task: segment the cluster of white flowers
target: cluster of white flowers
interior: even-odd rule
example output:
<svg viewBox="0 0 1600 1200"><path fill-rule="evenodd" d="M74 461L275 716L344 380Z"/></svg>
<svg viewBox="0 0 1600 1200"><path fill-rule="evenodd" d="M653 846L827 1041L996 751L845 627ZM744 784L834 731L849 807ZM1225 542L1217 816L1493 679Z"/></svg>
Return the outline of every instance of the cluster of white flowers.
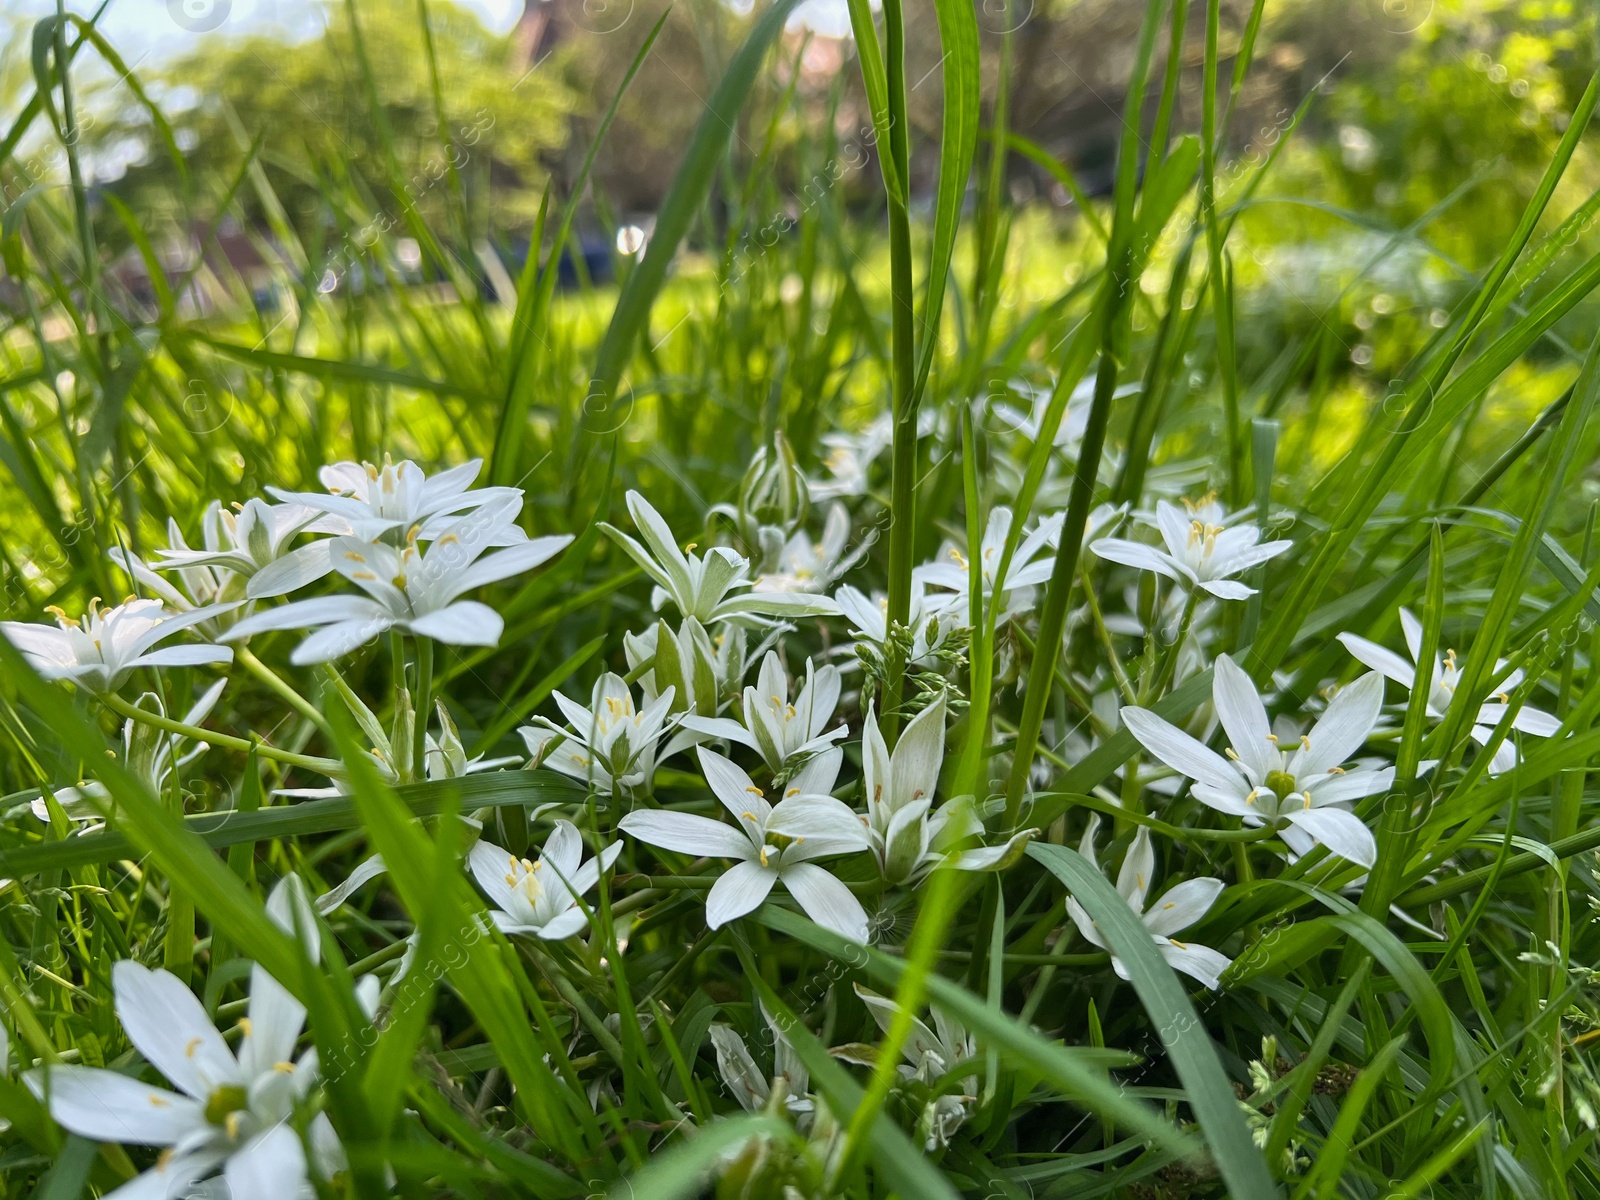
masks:
<svg viewBox="0 0 1600 1200"><path fill-rule="evenodd" d="M629 846L602 838L595 817L634 841L632 859L705 887L705 924L714 931L785 895L820 926L860 943L874 936L868 903L889 904L939 870L1000 871L1015 865L1039 830L1001 821L986 758L970 794L950 795L945 745L965 708L964 653L973 612L986 613L998 672L1015 672L1064 530L1063 511L1034 515L995 504L976 547L952 540L912 573L907 622L891 623L884 594L843 581L862 559L850 504L870 504L870 474L890 434L882 421L859 434L829 434L823 479L801 475L785 442L753 463L736 506L722 506L742 546L686 542L638 491L625 497L633 532L607 524L601 529L652 584L650 618L620 638L628 674L602 671L583 700L562 693L518 731L529 757L473 759L423 668L406 676L405 637L429 665L433 645L496 646L506 626L498 610L468 594L545 565L573 540L527 533L518 488L473 488L478 461L430 476L412 462L325 467L322 493L269 489L275 501L206 509L199 550L175 527L151 562L118 550L114 561L147 596L50 625L0 625L37 670L121 706L127 762L158 794L200 754L225 681L218 679L176 723L153 693L130 704L113 695L144 668L227 667L239 646L277 631L312 630L287 656L293 665L331 664L389 632L397 669L391 730L327 667L389 780L446 779L510 764L551 769L582 783L594 806L556 816L541 855L530 860L478 835L465 864L489 901L492 925L506 936L562 942L593 929L591 895ZM1097 508L1088 521L1084 581L1111 600L1071 619L1096 622L1106 659L1073 669L1070 683L1086 701L1088 733L1055 728L1030 776L1045 791L1064 756L1127 731L1141 750L1122 769L1122 798L1147 792L1176 824L1214 810L1289 862L1322 848L1347 866L1373 867L1377 846L1358 805L1393 788L1396 768L1381 754L1363 756L1384 720L1385 680L1428 688L1427 718L1440 723L1458 701L1453 653L1425 668L1352 633L1339 639L1370 672L1337 689L1307 733L1293 733L1293 712L1272 718L1254 679L1232 656L1209 649L1223 637L1216 611L1256 594L1246 574L1292 549L1289 540L1262 540L1263 523L1204 498L1183 509L1163 499L1130 521L1155 535L1108 536L1129 517L1127 506ZM153 1090L124 1075L60 1066L28 1076L64 1126L93 1138L172 1147L153 1175L168 1193L220 1173L237 1195L298 1195L340 1167L338 1143L321 1115L309 1125L310 1162L284 1122L316 1084L315 1055L290 1058L304 1010L257 967L240 1050L230 1050L182 983L129 962L116 966L117 1009L132 1042L183 1094ZM1153 903L1161 853L1143 813L1118 821L1118 889L1169 964L1212 989L1225 985L1228 956L1174 936L1205 919L1227 886L1207 873L1173 880ZM933 1030L917 1019L901 1073L936 1088L921 1127L929 1150L946 1145L974 1106L977 1079L940 1080L976 1053L971 1037L935 1008ZM775 1091L737 1035L719 1025L710 1034L722 1072L742 1107L765 1108ZM1174 682L1210 667L1213 703L1179 725L1153 712ZM807 1073L779 1035L776 1068L791 1117L812 1119ZM1522 677L1514 672L1471 713L1471 737L1489 744ZM51 794L72 818L94 819L110 812L106 789L87 783ZM1091 913L1069 896L1061 934L1110 952ZM340 763L305 759L292 764L331 776L333 787L285 789L291 797L331 795L346 786ZM1522 705L1509 724L1526 735L1558 734L1556 719ZM319 905L325 912L384 869L375 857ZM1423 645L1421 623L1405 609L1399 615L1413 661ZM353 588L271 603L331 576ZM1144 657L1136 686L1114 651L1119 639ZM1101 818L1088 816L1079 851L1094 863ZM896 1011L888 999L860 992L886 1030ZM812 501L827 501L820 537L806 527ZM1498 773L1517 761L1509 740L1487 765ZM1037 431L1037 400L1015 424ZM416 716L437 709L437 735ZM1220 725L1224 754L1206 744ZM294 892L273 895L280 916Z"/></svg>

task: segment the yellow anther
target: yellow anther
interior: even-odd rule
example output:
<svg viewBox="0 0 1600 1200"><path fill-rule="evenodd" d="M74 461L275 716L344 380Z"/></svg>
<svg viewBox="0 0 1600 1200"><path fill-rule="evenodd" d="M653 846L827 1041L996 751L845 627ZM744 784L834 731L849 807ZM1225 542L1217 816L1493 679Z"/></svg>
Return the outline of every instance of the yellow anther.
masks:
<svg viewBox="0 0 1600 1200"><path fill-rule="evenodd" d="M278 1073L291 1074L295 1071L295 1065L287 1061L279 1061L273 1065L273 1070Z"/></svg>
<svg viewBox="0 0 1600 1200"><path fill-rule="evenodd" d="M1341 767L1336 766L1328 768L1328 774L1341 775L1346 773L1345 769Z"/></svg>
<svg viewBox="0 0 1600 1200"><path fill-rule="evenodd" d="M745 789L747 792L755 794L759 797L764 796L764 792L758 787L752 784Z"/></svg>
<svg viewBox="0 0 1600 1200"><path fill-rule="evenodd" d="M156 1092L151 1092L148 1097L148 1101L152 1107L161 1108L170 1107L170 1101L160 1093Z"/></svg>
<svg viewBox="0 0 1600 1200"><path fill-rule="evenodd" d="M202 1037L197 1036L190 1039L186 1044L184 1053L186 1058L193 1058L197 1050L204 1040Z"/></svg>

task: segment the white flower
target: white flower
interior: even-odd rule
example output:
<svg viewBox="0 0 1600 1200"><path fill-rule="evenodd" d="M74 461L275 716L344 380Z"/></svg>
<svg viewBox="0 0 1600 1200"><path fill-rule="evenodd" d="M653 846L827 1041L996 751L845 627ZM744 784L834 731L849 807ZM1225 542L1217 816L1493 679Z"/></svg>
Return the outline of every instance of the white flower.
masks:
<svg viewBox="0 0 1600 1200"><path fill-rule="evenodd" d="M321 515L317 509L296 504L272 505L253 497L235 513L212 500L201 519L202 549L190 548L175 522L169 522L169 547L156 551L155 571L175 571L191 597L221 593L234 576L247 581L249 598L280 595L319 578L330 570L324 547L319 559L310 546L294 552L287 548L292 539L313 524Z"/></svg>
<svg viewBox="0 0 1600 1200"><path fill-rule="evenodd" d="M1241 600L1255 593L1256 589L1229 578L1291 549L1293 542L1286 540L1258 544L1259 530L1251 524L1227 528L1217 519L1225 515L1214 502L1204 501L1188 518L1174 505L1161 500L1157 506L1155 522L1165 544L1165 550L1118 538L1102 538L1092 544L1095 553L1104 559L1156 573L1186 586L1199 588L1222 599Z"/></svg>
<svg viewBox="0 0 1600 1200"><path fill-rule="evenodd" d="M1420 621L1408 609L1400 608L1400 620L1412 663L1386 648L1351 633L1339 633L1338 640L1360 662L1412 691L1421 672L1415 664L1423 643L1423 629ZM1434 658L1425 715L1435 722L1442 720L1456 699L1459 674L1454 651ZM1471 738L1485 746L1507 711L1508 693L1524 680L1524 671L1513 671L1496 692L1480 705L1470 730ZM1511 728L1536 736L1552 736L1560 731L1561 722L1549 713L1523 705L1512 720ZM1517 747L1508 739L1501 743L1490 763L1490 773L1499 774L1517 765Z"/></svg>
<svg viewBox="0 0 1600 1200"><path fill-rule="evenodd" d="M291 663L303 665L329 661L351 652L383 632L396 629L455 645L494 646L505 625L497 612L481 602L458 599L466 591L512 577L540 565L571 542L570 535L540 537L482 557L498 541L509 506L519 500L486 507L454 524L421 553L412 539L402 549L345 536L333 539L329 546L334 568L365 591L367 596L336 595L292 602L243 619L224 636L230 641L273 630L317 628L290 656Z"/></svg>
<svg viewBox="0 0 1600 1200"><path fill-rule="evenodd" d="M863 944L869 931L866 913L848 887L811 860L868 849L868 839L859 816L836 798L806 789L824 786L815 781L838 771L838 750L820 755L796 777L777 806L771 805L745 772L725 757L702 748L698 754L709 788L738 822L739 829L706 817L667 810L637 810L624 817L618 827L647 844L691 855L740 859L716 881L707 898L707 922L713 930L758 908L780 880L812 921Z"/></svg>
<svg viewBox="0 0 1600 1200"><path fill-rule="evenodd" d="M755 686L743 689L743 724L728 718L685 717L683 724L694 731L754 748L774 774L781 774L796 761L823 750L849 733L845 724L824 733L837 707L841 688L839 669L830 665L816 669L809 658L806 665L806 678L792 704L789 700L789 682L776 651L767 652Z"/></svg>
<svg viewBox="0 0 1600 1200"><path fill-rule="evenodd" d="M769 1076L757 1066L743 1039L730 1026L715 1024L710 1027L709 1034L715 1053L719 1071L728 1090L743 1109L749 1112L759 1112L765 1109L771 1098L773 1082L782 1080L785 1087L784 1105L803 1132L816 1106L808 1094L809 1073L776 1022L763 1012L774 1040L774 1072Z"/></svg>
<svg viewBox="0 0 1600 1200"><path fill-rule="evenodd" d="M664 753L658 753L658 743L673 731L675 722L669 721L675 691L671 686L640 709L636 707L628 685L620 676L607 672L595 682L587 708L557 691L554 698L571 728L563 728L541 716L534 718L535 724L519 729L535 766L545 766L585 782L602 794L610 795L620 788L649 788L658 759L682 748L675 737Z"/></svg>
<svg viewBox="0 0 1600 1200"><path fill-rule="evenodd" d="M827 480L811 480L809 485L812 500L864 496L870 488L870 468L880 453L891 444L893 436L892 415L884 414L857 433L839 431L823 434L819 441L828 449L821 462L830 475Z"/></svg>
<svg viewBox="0 0 1600 1200"><path fill-rule="evenodd" d="M384 541L397 547L437 539L463 516L490 505L509 512L509 517L485 533L488 546L512 546L528 540L514 519L521 506L523 491L509 487L470 488L481 468L481 458L430 476L409 459L396 464L386 455L382 468L366 463L342 462L323 467L318 476L329 493L295 492L269 486L268 492L288 505L311 510L315 519L302 527L307 532L349 536L364 542ZM247 595L252 599L281 595L319 579L335 569L332 544L324 539L279 556L250 579Z"/></svg>
<svg viewBox="0 0 1600 1200"><path fill-rule="evenodd" d="M1193 796L1216 810L1243 818L1248 826L1270 823L1294 853L1303 854L1316 842L1349 860L1371 868L1377 855L1373 835L1359 818L1341 806L1391 788L1394 768L1342 768L1378 724L1383 695L1382 676L1373 671L1341 690L1297 748L1286 754L1271 731L1262 701L1247 673L1224 654L1215 663L1213 692L1216 712L1231 742L1230 762L1155 714L1136 706L1121 709L1122 719L1138 741L1157 759L1194 781Z"/></svg>
<svg viewBox="0 0 1600 1200"><path fill-rule="evenodd" d="M719 621L738 620L756 624L770 624L768 619L831 614L838 610L829 598L793 592L770 591L751 593L750 562L728 547L711 547L703 558L690 548L680 551L669 526L641 494L630 490L625 501L645 544L604 522L600 526L633 559L656 585L651 600L657 610L668 599L684 617L693 617L706 626Z"/></svg>
<svg viewBox="0 0 1600 1200"><path fill-rule="evenodd" d="M991 410L999 426L1021 434L1029 445L1037 442L1044 417L1054 393L1054 386L1040 386L1019 377L1010 383L1009 389L1027 402L1027 410L1003 401L992 405ZM1069 459L1076 457L1076 451L1086 430L1098 372L1090 371L1073 389L1052 443L1057 449L1067 451ZM1117 386L1113 393L1114 400L1139 393L1141 386L1137 381Z"/></svg>
<svg viewBox="0 0 1600 1200"><path fill-rule="evenodd" d="M1018 833L1004 845L959 851L954 848L973 837L983 835L983 826L970 797L955 798L934 811L932 804L943 760L946 708L943 695L906 725L891 755L869 704L864 726L862 760L871 849L885 879L892 884L915 884L939 865L969 870L992 870L1016 860L1034 830Z"/></svg>
<svg viewBox="0 0 1600 1200"><path fill-rule="evenodd" d="M752 589L755 593L818 593L827 591L833 583L861 558L865 551L864 547L846 554L851 527L849 513L842 503L829 505L820 541L814 542L804 529L797 530L777 551L775 569L757 578Z"/></svg>
<svg viewBox="0 0 1600 1200"><path fill-rule="evenodd" d="M1035 585L1048 581L1053 570L1053 560L1038 555L1058 537L1065 514L1058 513L1046 518L1021 539L1011 560L1004 580L997 579L1006 540L1012 521L1012 509L998 505L991 512L979 549L979 571L986 608L998 595L999 619L1009 618L1031 607ZM948 607L964 616L969 612L970 571L967 557L957 548L947 542L941 552L940 560L917 567L913 574L929 585L953 592Z"/></svg>
<svg viewBox="0 0 1600 1200"><path fill-rule="evenodd" d="M310 531L354 536L365 541L375 541L398 532L402 541L414 536L426 542L440 535L457 517L487 505L522 499L520 488L496 487L470 490L483 464L480 458L429 476L410 459L394 464L387 454L383 466L347 461L324 466L318 475L329 494L289 491L269 486L268 491L282 502L308 507L325 515ZM521 539L509 531L501 531L507 545Z"/></svg>
<svg viewBox="0 0 1600 1200"><path fill-rule="evenodd" d="M569 821L557 820L538 860L520 859L498 846L479 839L470 852L469 863L475 879L497 907L489 913L496 926L505 934L530 934L546 940L562 940L587 928L588 916L578 900L598 883L601 871L610 868L620 853L621 842L605 847L597 858L583 859L583 840L577 828Z"/></svg>
<svg viewBox="0 0 1600 1200"><path fill-rule="evenodd" d="M174 770L188 765L200 757L208 747L199 742L186 750L181 750L191 739L128 717L122 727L123 752L122 765L145 783L154 796L165 797ZM111 801L110 792L98 781L91 780L54 792L54 798L71 820L98 820ZM224 690L227 680L216 680L182 718L183 725L197 726L207 717ZM156 693L144 693L134 702L137 707L165 717L165 707ZM32 811L40 820L50 821L49 808L42 796L32 802Z"/></svg>
<svg viewBox="0 0 1600 1200"><path fill-rule="evenodd" d="M694 617L685 617L676 634L661 620L641 634L623 633L623 647L630 671L645 670L637 677L647 702L671 687L674 692L672 712L714 717L726 698L736 695L746 669L747 635L742 626L728 625L712 636Z"/></svg>
<svg viewBox="0 0 1600 1200"><path fill-rule="evenodd" d="M934 1087L959 1063L972 1061L977 1053L975 1041L963 1027L935 1005L931 1007L934 1029L913 1015L910 1034L903 1047L904 1064L899 1067L901 1076ZM970 1076L962 1080L963 1094L941 1094L926 1106L919 1123L926 1150L932 1152L948 1145L953 1136L966 1121L977 1101L977 1077ZM855 991L865 1003L881 1030L887 1034L901 1010L895 1002L856 984Z"/></svg>
<svg viewBox="0 0 1600 1200"><path fill-rule="evenodd" d="M70 681L89 691L113 692L139 667L180 667L229 663L234 655L230 648L211 645L185 645L156 650L154 646L175 634L218 615L232 605L210 606L181 613L168 613L159 601L131 598L120 605L101 609L97 600L76 624L58 608L46 609L56 617L58 626L17 622L0 622L0 629L44 679Z"/></svg>
<svg viewBox="0 0 1600 1200"><path fill-rule="evenodd" d="M942 648L952 633L965 627L966 612L955 606L956 598L944 592L926 593L924 581L913 574L907 625L912 630L913 642L908 665L926 667L935 666L937 652ZM844 585L835 594L835 600L855 639L870 644L881 653L885 652L887 640L887 597L879 592L870 597L851 585Z"/></svg>
<svg viewBox="0 0 1600 1200"><path fill-rule="evenodd" d="M195 996L174 976L124 959L112 969L116 1012L129 1038L145 1059L179 1090L169 1092L112 1070L58 1064L25 1073L26 1084L48 1105L54 1120L70 1131L95 1141L168 1147L154 1168L108 1194L107 1200L130 1200L196 1194L195 1185L219 1174L233 1200L286 1200L313 1197L305 1149L289 1119L318 1079L314 1051L293 1062L294 1048L306 1015L303 1006L259 965L253 966L248 1011L237 1053L231 1050ZM297 877L275 888L268 907L277 923L307 935L310 955L316 959L316 927ZM317 1174L327 1180L344 1167L343 1151L325 1113L311 1119L309 1134Z"/></svg>
<svg viewBox="0 0 1600 1200"><path fill-rule="evenodd" d="M1139 827L1120 867L1116 883L1117 891L1140 918L1168 964L1212 989L1218 988L1220 976L1233 962L1215 949L1174 939L1171 935L1189 927L1204 917L1225 887L1220 879L1205 877L1186 880L1174 886L1146 909L1146 900L1156 861L1147 828ZM1110 949L1096 924L1075 898L1067 899L1068 912L1086 940L1102 949ZM1096 863L1094 840L1100 822L1097 814L1091 816L1080 846L1080 853L1092 863ZM1124 963L1114 954L1110 960L1118 977L1129 979Z"/></svg>

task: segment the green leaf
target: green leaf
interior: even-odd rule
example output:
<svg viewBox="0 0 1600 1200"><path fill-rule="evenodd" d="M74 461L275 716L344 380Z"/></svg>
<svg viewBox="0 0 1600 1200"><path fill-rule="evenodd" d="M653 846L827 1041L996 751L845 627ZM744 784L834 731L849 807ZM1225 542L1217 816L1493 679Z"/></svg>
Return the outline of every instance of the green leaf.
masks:
<svg viewBox="0 0 1600 1200"><path fill-rule="evenodd" d="M700 119L683 160L657 213L656 224L642 260L625 281L597 354L589 395L607 403L613 398L679 246L710 191L719 164L733 134L742 107L771 44L776 39L797 0L777 0L762 13L726 71Z"/></svg>
<svg viewBox="0 0 1600 1200"><path fill-rule="evenodd" d="M1059 879L1095 922L1126 971L1183 1084L1188 1103L1206 1138L1206 1145L1233 1196L1266 1197L1280 1195L1242 1117L1234 1091L1202 1022L1171 967L1165 962L1144 924L1095 866L1067 847L1034 842L1026 852Z"/></svg>

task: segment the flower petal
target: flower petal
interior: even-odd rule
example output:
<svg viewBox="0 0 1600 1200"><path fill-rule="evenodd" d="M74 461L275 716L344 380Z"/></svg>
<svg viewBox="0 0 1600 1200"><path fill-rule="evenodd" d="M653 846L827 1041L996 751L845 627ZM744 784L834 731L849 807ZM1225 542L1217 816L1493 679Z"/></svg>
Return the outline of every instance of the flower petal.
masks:
<svg viewBox="0 0 1600 1200"><path fill-rule="evenodd" d="M1224 759L1195 739L1152 712L1141 708L1131 706L1120 709L1121 719L1133 735L1148 752L1166 765L1190 778L1223 792L1243 794L1244 782L1239 773Z"/></svg>
<svg viewBox="0 0 1600 1200"><path fill-rule="evenodd" d="M205 1125L202 1103L108 1070L68 1065L56 1065L26 1072L23 1080L40 1100L47 1100L52 1117L67 1130L96 1141L166 1147Z"/></svg>
<svg viewBox="0 0 1600 1200"><path fill-rule="evenodd" d="M1363 744L1378 722L1383 702L1383 675L1373 670L1339 691L1308 735L1306 748L1297 755L1291 769L1298 775L1320 775L1350 759Z"/></svg>
<svg viewBox="0 0 1600 1200"><path fill-rule="evenodd" d="M831 855L844 854L869 849L870 843L864 823L854 811L841 801L825 795L796 794L785 799L776 806L767 822L768 832L798 839L796 844L788 849L785 861L804 860Z"/></svg>
<svg viewBox="0 0 1600 1200"><path fill-rule="evenodd" d="M229 1158L223 1170L231 1200L282 1200L299 1195L307 1184L305 1154L300 1138L291 1126L277 1125L254 1138Z"/></svg>
<svg viewBox="0 0 1600 1200"><path fill-rule="evenodd" d="M1251 770L1256 780L1261 782L1278 761L1278 753L1271 739L1271 730L1265 709L1252 678L1226 654L1218 656L1214 668L1213 697L1216 710L1234 751Z"/></svg>
<svg viewBox="0 0 1600 1200"><path fill-rule="evenodd" d="M1225 887L1221 880L1208 877L1185 880L1170 889L1153 904L1144 916L1144 923L1152 934L1166 936L1186 928L1203 918Z"/></svg>
<svg viewBox="0 0 1600 1200"><path fill-rule="evenodd" d="M824 869L811 863L802 862L785 866L781 875L785 886L809 917L819 925L843 936L864 944L868 937L868 922L866 914L860 903L845 885Z"/></svg>
<svg viewBox="0 0 1600 1200"><path fill-rule="evenodd" d="M1361 663L1409 689L1414 686L1417 674L1416 666L1385 647L1351 633L1340 633L1336 639Z"/></svg>
<svg viewBox="0 0 1600 1200"><path fill-rule="evenodd" d="M1199 945L1169 941L1159 946L1162 956L1172 968L1190 976L1213 990L1219 988L1221 975L1232 965L1232 960L1214 949Z"/></svg>
<svg viewBox="0 0 1600 1200"><path fill-rule="evenodd" d="M692 855L749 858L756 850L749 837L725 823L697 815L664 810L641 810L628 813L619 823L619 829L639 840L658 847Z"/></svg>
<svg viewBox="0 0 1600 1200"><path fill-rule="evenodd" d="M744 814L751 813L763 829L772 811L772 807L744 770L722 755L702 747L697 754L708 785L719 800L744 828L749 823Z"/></svg>
<svg viewBox="0 0 1600 1200"><path fill-rule="evenodd" d="M1167 556L1150 546L1118 538L1103 538L1090 545L1090 549L1097 555L1105 560L1156 573L1170 579L1177 580L1182 579Z"/></svg>
<svg viewBox="0 0 1600 1200"><path fill-rule="evenodd" d="M163 970L151 970L132 960L119 960L112 969L116 1011L130 1039L148 1061L182 1091L203 1103L218 1086L240 1082L237 1061L198 999L178 978Z"/></svg>
<svg viewBox="0 0 1600 1200"><path fill-rule="evenodd" d="M1370 868L1376 861L1376 842L1369 828L1353 813L1338 808L1322 807L1294 811L1284 814L1291 823L1308 833L1333 853L1348 860Z"/></svg>
<svg viewBox="0 0 1600 1200"><path fill-rule="evenodd" d="M409 620L407 625L413 633L452 645L493 646L497 644L504 629L504 621L495 610L478 601L463 600L453 602L438 610Z"/></svg>
<svg viewBox="0 0 1600 1200"><path fill-rule="evenodd" d="M708 927L713 930L758 908L765 900L778 879L778 873L775 867L764 867L753 859L737 863L720 877L707 895L706 912Z"/></svg>

